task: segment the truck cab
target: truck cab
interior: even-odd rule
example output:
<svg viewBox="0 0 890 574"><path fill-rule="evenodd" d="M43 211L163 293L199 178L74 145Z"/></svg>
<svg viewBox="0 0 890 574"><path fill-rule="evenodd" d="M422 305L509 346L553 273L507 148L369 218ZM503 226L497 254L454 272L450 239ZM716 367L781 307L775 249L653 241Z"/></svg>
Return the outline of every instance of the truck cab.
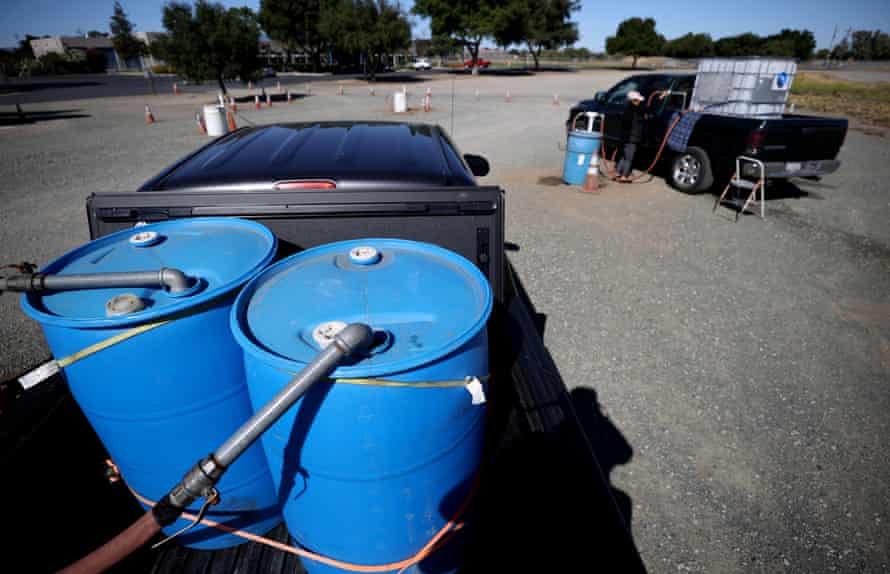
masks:
<svg viewBox="0 0 890 574"><path fill-rule="evenodd" d="M709 113L707 109L691 110L690 106L696 78L696 74L644 74L628 77L606 91L597 93L593 99L583 100L571 108L566 125L569 130L576 115L588 111L604 114L604 149L608 158L621 146L621 115L627 104L627 94L633 89L643 94L646 119L643 142L634 160L635 168L644 169L652 162L679 116L687 116L689 133L681 149L666 144L656 168L661 168L668 183L680 191L691 193L707 191L715 185L722 186L734 172L736 157L744 155L763 162L767 179L821 176L835 172L840 164L836 157L844 140L848 124L846 119L787 114L761 117ZM748 164L742 175L753 178L752 164Z"/></svg>

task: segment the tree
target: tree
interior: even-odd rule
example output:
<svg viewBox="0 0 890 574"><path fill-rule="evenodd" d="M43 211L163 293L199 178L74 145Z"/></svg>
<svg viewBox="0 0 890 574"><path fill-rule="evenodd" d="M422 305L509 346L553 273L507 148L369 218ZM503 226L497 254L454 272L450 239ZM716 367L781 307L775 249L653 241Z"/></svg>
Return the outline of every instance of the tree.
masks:
<svg viewBox="0 0 890 574"><path fill-rule="evenodd" d="M411 40L410 24L398 5L392 5L383 0L340 0L337 4L324 11L318 28L325 38L337 38L337 47L345 51L364 55L365 73L372 81L376 76L376 72L381 66L383 57L401 49L407 48Z"/></svg>
<svg viewBox="0 0 890 574"><path fill-rule="evenodd" d="M761 55L763 49L764 39L757 35L752 33L745 33L740 35L721 38L716 41L714 45L715 52L717 56L726 57L740 57Z"/></svg>
<svg viewBox="0 0 890 574"><path fill-rule="evenodd" d="M255 14L247 7L226 9L223 5L202 0L197 0L193 10L190 5L177 2L168 3L163 10L163 24L168 33L156 41L157 47L153 52L171 64L177 72L194 81L216 80L223 93L227 93L223 79L237 76L244 81L254 76L259 68L258 46L260 31Z"/></svg>
<svg viewBox="0 0 890 574"><path fill-rule="evenodd" d="M849 49L850 56L858 60L884 60L890 58L890 36L878 30L873 31L863 30L852 31L851 42Z"/></svg>
<svg viewBox="0 0 890 574"><path fill-rule="evenodd" d="M580 3L576 0L512 0L498 11L494 27L494 38L503 46L525 43L533 57L535 69L539 69L539 59L543 49L551 50L572 44L578 40L577 26L569 20L571 13L580 9Z"/></svg>
<svg viewBox="0 0 890 574"><path fill-rule="evenodd" d="M319 71L321 56L326 47L325 39L319 29L320 22L324 10L336 4L334 0L261 0L258 17L259 22L268 37L283 42L286 48L288 63L290 63L291 51L300 51L310 55L314 71Z"/></svg>
<svg viewBox="0 0 890 574"><path fill-rule="evenodd" d="M656 21L651 18L642 19L635 17L623 21L619 25L615 36L611 36L606 39L606 49L609 54L621 54L633 56L632 67L636 67L637 61L640 56L652 56L659 53L665 41L664 37L656 32Z"/></svg>
<svg viewBox="0 0 890 574"><path fill-rule="evenodd" d="M685 35L668 41L664 44L662 52L665 56L677 58L695 58L711 56L714 54L714 42L709 34L701 34L689 33Z"/></svg>
<svg viewBox="0 0 890 574"><path fill-rule="evenodd" d="M412 11L416 14L431 18L431 32L434 37L451 36L461 45L469 49L473 65L473 74L478 74L477 66L479 47L484 38L492 36L498 11L506 3L500 0L416 0Z"/></svg>
<svg viewBox="0 0 890 574"><path fill-rule="evenodd" d="M145 54L147 50L145 44L137 38L133 36L134 27L128 18L119 2L115 2L114 7L114 12L110 19L110 28L112 35L112 42L114 49L125 62L131 59Z"/></svg>
<svg viewBox="0 0 890 574"><path fill-rule="evenodd" d="M813 56L816 44L812 31L807 30L798 31L800 30L782 29L779 34L766 37L764 40L758 55L785 57L807 60Z"/></svg>

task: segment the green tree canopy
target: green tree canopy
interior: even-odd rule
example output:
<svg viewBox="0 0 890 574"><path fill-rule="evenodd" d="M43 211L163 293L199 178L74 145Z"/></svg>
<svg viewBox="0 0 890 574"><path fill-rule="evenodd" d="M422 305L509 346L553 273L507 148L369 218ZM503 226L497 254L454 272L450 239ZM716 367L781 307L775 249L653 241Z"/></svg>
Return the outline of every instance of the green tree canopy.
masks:
<svg viewBox="0 0 890 574"><path fill-rule="evenodd" d="M319 28L324 37L336 40L337 47L343 51L351 53L361 53L365 55L366 73L373 80L383 57L401 49L407 48L411 40L410 24L398 5L392 5L383 0L339 0L339 2L323 12Z"/></svg>
<svg viewBox="0 0 890 574"><path fill-rule="evenodd" d="M335 0L261 0L258 15L259 23L269 38L283 42L289 55L291 51L302 51L310 56L314 71L318 71L322 54L327 46L326 40L319 28L323 13L338 4Z"/></svg>
<svg viewBox="0 0 890 574"><path fill-rule="evenodd" d="M760 36L750 33L745 33L739 35L726 37L718 39L714 45L716 55L723 57L740 57L761 55L764 41Z"/></svg>
<svg viewBox="0 0 890 574"><path fill-rule="evenodd" d="M483 39L493 35L499 9L507 3L503 0L416 0L412 11L416 14L431 18L431 32L434 37L448 36L453 38L461 45L465 46L469 49L474 66L473 73L478 73L475 63L478 59L479 47Z"/></svg>
<svg viewBox="0 0 890 574"><path fill-rule="evenodd" d="M887 34L878 30L871 31L867 30L857 30L852 33L850 46L848 47L849 56L859 60L883 60L890 59L890 36Z"/></svg>
<svg viewBox="0 0 890 574"><path fill-rule="evenodd" d="M615 36L611 36L606 39L606 51L610 54L620 54L629 55L633 57L632 67L636 67L637 61L640 56L651 56L659 54L665 41L664 37L656 32L656 21L651 18L641 18L635 17L622 21L619 25Z"/></svg>
<svg viewBox="0 0 890 574"><path fill-rule="evenodd" d="M779 34L766 37L763 41L762 48L759 55L795 58L802 60L807 60L811 58L815 50L816 44L814 36L812 32L808 30L800 30L782 29Z"/></svg>
<svg viewBox="0 0 890 574"><path fill-rule="evenodd" d="M575 43L578 38L577 26L569 20L572 11L577 11L580 7L578 0L511 0L497 12L494 27L494 36L498 43L505 47L514 44L526 44L534 59L535 69L539 68L539 58L542 50L551 50Z"/></svg>
<svg viewBox="0 0 890 574"><path fill-rule="evenodd" d="M110 28L112 36L112 43L115 50L125 61L143 54L147 51L144 43L133 36L134 27L129 20L120 3L115 1L114 8L114 12L110 19Z"/></svg>
<svg viewBox="0 0 890 574"><path fill-rule="evenodd" d="M714 54L714 42L709 34L689 33L685 35L668 41L664 45L662 51L663 55L676 58L695 58L711 56Z"/></svg>
<svg viewBox="0 0 890 574"><path fill-rule="evenodd" d="M167 32L166 36L158 40L158 55L174 66L178 73L194 81L216 80L222 91L226 93L224 78L239 77L243 80L253 77L259 68L258 47L260 32L255 14L247 7L226 9L223 5L202 0L197 0L193 8L188 4L172 2L163 7L163 24Z"/></svg>

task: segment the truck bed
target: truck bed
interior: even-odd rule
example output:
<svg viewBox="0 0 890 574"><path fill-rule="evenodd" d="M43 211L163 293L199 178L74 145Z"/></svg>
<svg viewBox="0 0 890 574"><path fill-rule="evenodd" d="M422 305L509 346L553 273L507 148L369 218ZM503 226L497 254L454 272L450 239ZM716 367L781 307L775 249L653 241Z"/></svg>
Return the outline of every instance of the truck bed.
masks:
<svg viewBox="0 0 890 574"><path fill-rule="evenodd" d="M568 572L586 570L646 572L608 482L596 460L598 418L602 417L594 403L569 394L538 330L541 322L509 261L505 262L505 298L490 321L492 380L485 451L480 483L463 537L466 550L460 572ZM104 450L69 393L61 375L3 406L0 418L0 487L5 495L4 518L13 527L4 537L4 563L26 565L29 573L50 572L83 555L137 518L142 511L123 484L109 484L104 476ZM273 574L303 571L298 557L253 543L218 551L194 551L171 543L156 551L142 549L112 570L121 573L239 574L244 572ZM456 565L435 564L435 555L423 564L433 573ZM281 525L269 534L282 542L290 538Z"/></svg>

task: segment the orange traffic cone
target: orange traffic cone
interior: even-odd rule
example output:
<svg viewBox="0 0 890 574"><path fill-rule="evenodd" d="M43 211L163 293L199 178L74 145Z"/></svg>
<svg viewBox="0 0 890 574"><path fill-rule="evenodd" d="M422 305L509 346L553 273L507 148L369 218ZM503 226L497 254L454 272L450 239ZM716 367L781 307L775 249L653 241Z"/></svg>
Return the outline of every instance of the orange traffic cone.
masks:
<svg viewBox="0 0 890 574"><path fill-rule="evenodd" d="M423 111L426 112L430 112L431 110L431 96L430 94L426 94L423 99Z"/></svg>
<svg viewBox="0 0 890 574"><path fill-rule="evenodd" d="M370 96L374 96L375 94L375 89L372 85L370 88L369 86L369 94Z"/></svg>
<svg viewBox="0 0 890 574"><path fill-rule="evenodd" d="M505 102L509 103L510 101L511 103L511 95L509 91L507 91L505 95Z"/></svg>
<svg viewBox="0 0 890 574"><path fill-rule="evenodd" d="M147 104L145 106L145 123L148 125L155 123L155 119L151 110L150 106Z"/></svg>
<svg viewBox="0 0 890 574"><path fill-rule="evenodd" d="M286 102L289 104L293 103L292 102L292 95L290 91L291 90L287 90L286 95Z"/></svg>
<svg viewBox="0 0 890 574"><path fill-rule="evenodd" d="M237 128L233 111L231 110L232 109L228 110L227 115L228 127L229 131L235 131Z"/></svg>
<svg viewBox="0 0 890 574"><path fill-rule="evenodd" d="M560 104L558 92L553 95L553 102L552 102L554 106L559 106Z"/></svg>
<svg viewBox="0 0 890 574"><path fill-rule="evenodd" d="M590 193L598 193L599 171L598 169L599 157L595 152L591 157L586 177L584 182L583 191Z"/></svg>
<svg viewBox="0 0 890 574"><path fill-rule="evenodd" d="M200 112L198 112L195 117L196 123L198 130L199 135L206 135L206 128L202 116Z"/></svg>
<svg viewBox="0 0 890 574"><path fill-rule="evenodd" d="M177 82L174 82L172 87L174 96L175 95L179 95L179 90Z"/></svg>
<svg viewBox="0 0 890 574"><path fill-rule="evenodd" d="M272 102L271 97L269 93L266 93L265 97L266 101L266 106L268 107L272 107Z"/></svg>
<svg viewBox="0 0 890 574"><path fill-rule="evenodd" d="M255 107L258 111L261 107L259 96L260 95L254 95L254 99Z"/></svg>
<svg viewBox="0 0 890 574"><path fill-rule="evenodd" d="M342 84L341 83L338 87L338 94L339 96L343 96L344 94L344 89Z"/></svg>

